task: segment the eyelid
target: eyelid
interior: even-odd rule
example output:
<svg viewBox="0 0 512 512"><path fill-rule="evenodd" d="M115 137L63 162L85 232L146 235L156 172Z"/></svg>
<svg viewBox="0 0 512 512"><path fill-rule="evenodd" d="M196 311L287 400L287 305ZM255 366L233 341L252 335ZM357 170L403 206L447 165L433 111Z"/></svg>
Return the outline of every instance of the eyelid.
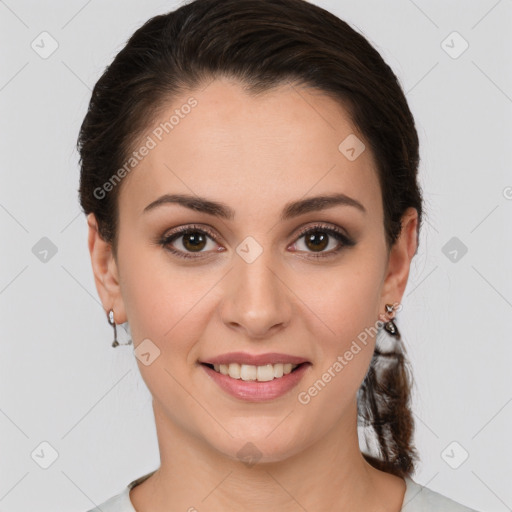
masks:
<svg viewBox="0 0 512 512"><path fill-rule="evenodd" d="M332 224L327 223L323 222L319 222L311 224L311 222L305 226L301 227L295 235L294 235L296 239L311 231L323 229L329 232L335 232L346 239L346 243L351 242L350 236L346 232L345 230Z"/></svg>
<svg viewBox="0 0 512 512"><path fill-rule="evenodd" d="M210 236L210 238L216 242L220 240L225 241L220 235L216 234L212 228L206 225L191 224L178 227L165 234L160 238L164 239L168 239L174 237L178 237L191 231L198 231L203 232Z"/></svg>
<svg viewBox="0 0 512 512"><path fill-rule="evenodd" d="M224 241L223 237L215 233L213 229L210 226L201 224L191 224L178 227L173 230L169 233L165 233L161 238L169 238L173 236L182 234L194 230L203 231L211 237L215 241L221 240ZM350 237L345 230L334 225L320 221L311 225L311 223L301 227L294 231L295 234L289 235L297 238L302 236L312 230L317 229L323 229L335 231L347 238L347 241L350 241Z"/></svg>
<svg viewBox="0 0 512 512"><path fill-rule="evenodd" d="M334 256L340 252L343 248L353 246L356 242L347 234L345 230L335 225L323 222L317 222L312 224L310 223L298 229L295 233L292 244L295 243L307 233L317 230L324 230L329 236L337 238L341 246L334 250L316 253L312 252L308 252L306 258L327 258L330 256ZM220 241L224 241L223 237L215 233L211 227L206 225L191 224L178 227L165 234L158 239L157 243L165 247L178 238L183 235L193 231L203 232L216 243ZM166 248L171 252L184 259L198 259L207 257L212 255L212 251L192 253L194 252L184 252L180 250Z"/></svg>

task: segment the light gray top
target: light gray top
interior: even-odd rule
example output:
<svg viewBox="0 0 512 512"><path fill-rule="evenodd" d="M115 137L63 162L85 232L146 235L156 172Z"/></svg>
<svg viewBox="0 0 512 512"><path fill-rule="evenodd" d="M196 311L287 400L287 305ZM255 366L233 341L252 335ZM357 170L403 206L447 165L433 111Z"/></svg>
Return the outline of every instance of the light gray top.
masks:
<svg viewBox="0 0 512 512"><path fill-rule="evenodd" d="M401 508L401 512L478 512L475 510L467 507L447 497L429 489L417 483L409 477L405 477L406 486L406 490ZM136 512L130 500L129 493L132 488L151 476L156 471L154 471L131 482L124 490L88 512Z"/></svg>

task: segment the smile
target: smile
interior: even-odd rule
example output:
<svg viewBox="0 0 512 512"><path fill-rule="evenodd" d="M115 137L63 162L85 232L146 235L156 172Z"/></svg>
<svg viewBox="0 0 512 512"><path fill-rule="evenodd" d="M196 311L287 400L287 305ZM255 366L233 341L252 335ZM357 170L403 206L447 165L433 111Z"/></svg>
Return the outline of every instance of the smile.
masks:
<svg viewBox="0 0 512 512"><path fill-rule="evenodd" d="M261 402L275 399L285 395L298 385L311 365L308 361L300 364L282 363L258 366L235 363L225 364L215 364L201 363L200 365L204 370L209 378L222 390L229 395L241 400L253 402Z"/></svg>
<svg viewBox="0 0 512 512"><path fill-rule="evenodd" d="M287 363L269 364L259 366L235 363L228 364L218 364L208 365L211 367L217 372L235 379L240 379L244 381L255 381L264 382L279 378L290 373L300 365L296 364Z"/></svg>

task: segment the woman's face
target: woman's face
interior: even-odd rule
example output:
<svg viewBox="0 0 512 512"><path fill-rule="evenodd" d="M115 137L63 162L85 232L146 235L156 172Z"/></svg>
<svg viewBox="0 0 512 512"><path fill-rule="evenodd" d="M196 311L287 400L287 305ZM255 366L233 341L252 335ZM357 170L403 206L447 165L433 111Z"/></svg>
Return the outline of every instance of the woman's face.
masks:
<svg viewBox="0 0 512 512"><path fill-rule="evenodd" d="M356 395L370 363L375 344L374 329L386 303L400 302L409 266L406 249L387 260L381 195L373 156L339 104L323 94L288 84L257 97L246 94L238 83L220 79L173 102L141 140L148 150L139 151L140 162L123 180L119 198L118 260L110 260L111 281L101 293L106 309L114 308L117 323L129 321L140 371L151 393L160 429L166 423L234 459L251 450L262 462L284 459L313 444L331 430L351 430L355 424ZM236 379L207 368L202 363L234 351L252 355L279 353L305 361L297 381L295 373L266 382ZM345 195L348 201L306 203L307 207L293 206L315 197ZM153 203L168 194L189 197L191 208L172 202ZM220 217L213 208L202 208L203 200L222 204L232 215ZM261 379L269 378L267 371L281 371L279 366L259 369ZM169 240L178 228L191 227L191 231ZM242 356L228 356L228 361L239 363ZM244 375L253 380L250 366Z"/></svg>

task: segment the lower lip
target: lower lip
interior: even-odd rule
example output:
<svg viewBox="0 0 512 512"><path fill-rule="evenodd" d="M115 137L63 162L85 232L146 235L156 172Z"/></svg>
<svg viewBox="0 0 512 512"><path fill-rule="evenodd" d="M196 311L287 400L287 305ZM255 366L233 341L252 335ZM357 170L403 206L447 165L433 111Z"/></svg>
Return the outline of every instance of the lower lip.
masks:
<svg viewBox="0 0 512 512"><path fill-rule="evenodd" d="M254 402L261 402L277 398L285 394L297 385L309 367L311 363L303 363L294 371L279 378L275 378L271 381L266 381L262 382L256 381L245 381L241 379L234 379L226 375L222 374L203 364L200 365L212 379L227 393L239 399Z"/></svg>

